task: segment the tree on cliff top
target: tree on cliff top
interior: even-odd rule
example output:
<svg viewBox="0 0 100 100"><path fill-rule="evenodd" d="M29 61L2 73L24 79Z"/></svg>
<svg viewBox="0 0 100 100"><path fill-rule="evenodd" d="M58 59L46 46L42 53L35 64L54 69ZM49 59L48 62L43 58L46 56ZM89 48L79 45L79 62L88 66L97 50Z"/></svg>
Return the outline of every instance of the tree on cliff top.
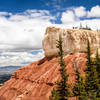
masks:
<svg viewBox="0 0 100 100"><path fill-rule="evenodd" d="M57 86L55 91L54 89L53 92L51 93L53 93L51 97L50 96L51 100L68 100L68 96L69 97L71 92L69 90L70 86L71 85L67 83L69 75L66 73L66 65L64 61L64 57L63 44L62 38L63 37L59 36L59 40L57 42L57 48L59 49L59 53L58 53L60 58L59 62L60 66L60 68L59 72L60 70L61 80L56 83Z"/></svg>

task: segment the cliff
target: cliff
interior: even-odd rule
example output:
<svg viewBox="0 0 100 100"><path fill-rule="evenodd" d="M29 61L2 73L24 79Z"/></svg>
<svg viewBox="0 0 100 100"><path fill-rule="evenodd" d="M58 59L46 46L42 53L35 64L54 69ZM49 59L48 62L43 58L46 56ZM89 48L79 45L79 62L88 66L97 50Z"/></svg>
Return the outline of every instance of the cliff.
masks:
<svg viewBox="0 0 100 100"><path fill-rule="evenodd" d="M67 72L69 75L68 82L74 84L75 82L75 73L74 71L77 66L83 76L85 74L83 70L86 68L86 53L83 52L86 52L87 42L87 37L90 41L91 45L93 51L100 46L99 33L95 31L72 29L63 29L52 27L48 27L46 31L45 36L43 42L43 47L45 54L45 58L30 64L30 65L23 67L18 70L12 75L11 79L6 82L5 83L1 88L0 86L0 100L49 100L49 98L52 88L55 87L55 82L60 79L59 69L60 67L58 61L57 53L58 49L56 47L56 41L58 38L60 33L62 37L64 42L63 47L64 51L65 49L65 54L67 54L64 59L65 59L66 66ZM71 100L77 100L74 98L68 99Z"/></svg>
<svg viewBox="0 0 100 100"><path fill-rule="evenodd" d="M87 39L89 40L92 51L94 51L98 48L100 48L100 30L99 32L90 30L78 29L64 29L53 27L49 27L46 29L45 36L42 43L43 43L43 48L45 52L45 56L48 57L52 56L57 55L58 51L58 49L56 47L56 43L59 37L59 35L61 35L63 39L63 48L65 52L65 54L79 52L86 52L87 48L86 50L87 46Z"/></svg>
<svg viewBox="0 0 100 100"><path fill-rule="evenodd" d="M10 80L6 82L5 83L1 88L0 86L0 100L49 100L49 97L52 89L55 85L55 82L60 79L59 68L58 57L54 57L52 58L45 58L36 62L30 64L30 65L23 67L15 72ZM84 75L83 69L86 67L86 54L84 53L76 53L72 55L67 55L65 58L66 65L67 71L69 75L69 77L68 82L74 84L75 82L75 74L74 70L76 65L80 70L83 75ZM76 100L74 97L73 99L69 99L72 100Z"/></svg>

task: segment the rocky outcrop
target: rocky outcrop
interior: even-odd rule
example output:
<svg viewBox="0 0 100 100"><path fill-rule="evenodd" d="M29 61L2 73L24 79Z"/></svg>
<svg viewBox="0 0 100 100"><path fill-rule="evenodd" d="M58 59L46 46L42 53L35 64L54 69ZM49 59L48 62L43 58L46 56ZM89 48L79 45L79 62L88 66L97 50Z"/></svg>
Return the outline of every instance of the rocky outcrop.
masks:
<svg viewBox="0 0 100 100"><path fill-rule="evenodd" d="M75 70L77 66L83 76L85 75L84 70L86 67L86 54L83 52L86 52L87 42L87 38L89 39L91 48L92 48L92 51L95 51L97 47L98 49L100 46L100 37L99 35L100 33L95 31L84 30L80 29L81 30L75 29L63 29L52 27L48 27L46 31L44 40L43 41L43 47L45 55L45 58L30 64L30 65L23 67L18 70L12 75L11 79L6 82L5 83L1 88L0 86L0 100L49 100L49 97L51 93L51 91L55 86L55 82L58 80L60 80L60 76L59 69L60 68L59 63L58 64L59 59L57 56L58 50L56 47L56 40L58 40L60 34L62 36L63 40L63 48L65 52L66 55L64 60L65 60L67 72L69 75L68 82L74 85L75 81ZM69 100L76 100L76 98L69 98Z"/></svg>
<svg viewBox="0 0 100 100"><path fill-rule="evenodd" d="M45 35L45 37L43 41L43 46L44 52L46 57L54 56L58 54L58 49L56 48L56 44L59 37L59 35L61 35L63 39L63 48L65 52L65 54L69 53L82 52L86 52L87 44L87 37L89 40L92 51L94 51L98 48L100 48L100 32L88 30L80 29L64 29L52 27L48 27L46 30Z"/></svg>
<svg viewBox="0 0 100 100"><path fill-rule="evenodd" d="M52 58L45 58L36 62L32 63L29 65L25 67L23 67L16 71L13 75L9 81L5 82L5 84L1 87L0 88L0 100L49 100L49 97L52 89L55 85L55 82L60 79L59 68L58 57L54 57ZM69 77L68 82L74 84L75 82L75 74L74 70L77 66L78 67L82 74L83 76L84 74L83 70L86 66L86 54L84 53L76 53L72 55L67 55L65 58L66 65L67 71L67 72L69 75ZM77 100L74 98L72 98L68 100Z"/></svg>

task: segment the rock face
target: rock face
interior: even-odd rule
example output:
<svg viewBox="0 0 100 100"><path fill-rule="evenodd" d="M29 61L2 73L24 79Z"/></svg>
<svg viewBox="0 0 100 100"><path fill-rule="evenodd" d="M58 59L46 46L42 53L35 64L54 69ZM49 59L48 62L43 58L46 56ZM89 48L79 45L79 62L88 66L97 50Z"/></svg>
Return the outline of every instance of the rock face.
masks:
<svg viewBox="0 0 100 100"><path fill-rule="evenodd" d="M46 57L48 57L52 56L57 55L58 51L58 49L56 47L56 42L58 39L60 34L62 36L63 40L63 48L66 54L67 53L82 52L86 52L87 44L87 39L89 39L90 45L92 49L92 51L97 50L95 49L100 48L100 32L88 30L78 29L64 29L52 27L48 27L46 30L45 35L45 37L43 41L43 47L45 54Z"/></svg>
<svg viewBox="0 0 100 100"><path fill-rule="evenodd" d="M20 69L15 72L10 80L6 82L5 83L1 88L0 86L0 100L49 100L49 97L52 89L55 85L55 82L60 79L59 68L58 57L55 57L51 58L45 58L36 62L33 63L25 67L20 68ZM65 58L66 65L67 71L67 72L69 75L69 77L68 82L74 84L75 82L75 73L74 71L76 67L78 67L82 74L83 76L84 74L83 70L86 66L86 54L84 53L76 53L72 55L67 55ZM71 100L77 100L74 98L68 99Z"/></svg>
<svg viewBox="0 0 100 100"><path fill-rule="evenodd" d="M63 48L65 52L66 54L67 52L67 56L65 56L65 60L67 72L69 75L68 82L74 84L75 82L75 69L77 66L83 76L85 74L83 70L86 68L86 54L81 52L85 52L86 51L87 43L87 37L89 40L93 51L94 50L100 47L100 37L98 32L94 31L85 30L69 29L63 29L52 27L48 27L46 31L44 40L43 41L43 47L45 54L45 58L42 59L27 66L21 68L14 73L9 81L5 82L5 84L1 87L0 88L0 100L49 100L49 97L51 93L51 91L55 86L55 82L58 80L60 80L59 68L60 68L58 61L58 57L56 56L58 51L58 50L56 47L56 40L58 40L60 34L62 36L63 40ZM76 98L69 98L69 100L76 100Z"/></svg>

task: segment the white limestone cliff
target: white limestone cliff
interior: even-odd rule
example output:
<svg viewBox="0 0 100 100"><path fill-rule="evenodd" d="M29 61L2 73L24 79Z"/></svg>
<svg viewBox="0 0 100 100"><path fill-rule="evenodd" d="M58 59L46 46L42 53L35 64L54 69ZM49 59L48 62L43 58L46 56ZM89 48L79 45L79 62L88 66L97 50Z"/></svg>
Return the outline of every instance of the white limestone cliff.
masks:
<svg viewBox="0 0 100 100"><path fill-rule="evenodd" d="M59 37L59 35L61 35L63 39L63 48L66 54L67 53L82 52L86 52L87 48L87 38L89 39L90 43L90 44L92 51L94 51L98 48L100 48L100 32L90 30L76 29L64 29L53 27L47 27L45 34L45 36L42 42L44 51L46 57L55 56L58 54L58 49L56 48L56 44Z"/></svg>

